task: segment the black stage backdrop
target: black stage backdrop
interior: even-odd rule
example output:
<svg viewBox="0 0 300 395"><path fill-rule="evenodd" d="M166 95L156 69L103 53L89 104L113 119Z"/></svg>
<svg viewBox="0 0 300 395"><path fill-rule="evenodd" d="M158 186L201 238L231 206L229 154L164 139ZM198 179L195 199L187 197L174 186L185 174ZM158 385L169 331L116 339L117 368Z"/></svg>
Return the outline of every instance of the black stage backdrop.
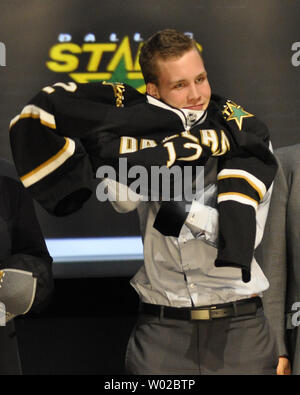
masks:
<svg viewBox="0 0 300 395"><path fill-rule="evenodd" d="M269 127L274 147L299 143L300 105L300 39L299 25L300 0L151 0L111 0L107 1L87 0L0 0L0 135L0 156L11 160L8 126L10 121L21 109L27 101L43 87L59 81L64 82L73 81L84 82L104 80L128 82L141 91L145 88L137 60L138 51L142 41L158 30L165 28L175 28L193 36L201 46L213 91L230 98L261 118ZM80 212L65 218L51 218L41 207L36 208L46 238L71 238L137 236L139 232L136 214L121 215L114 212L109 203L99 203L94 195Z"/></svg>

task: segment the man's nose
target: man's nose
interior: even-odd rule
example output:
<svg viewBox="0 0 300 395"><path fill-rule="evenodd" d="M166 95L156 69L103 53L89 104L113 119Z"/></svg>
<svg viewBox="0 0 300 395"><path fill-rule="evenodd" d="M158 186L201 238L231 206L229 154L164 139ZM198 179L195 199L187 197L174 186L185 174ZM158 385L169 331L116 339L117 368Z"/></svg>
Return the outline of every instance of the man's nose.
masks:
<svg viewBox="0 0 300 395"><path fill-rule="evenodd" d="M188 100L193 102L197 102L199 99L201 95L197 88L196 84L191 84L189 87L188 96Z"/></svg>

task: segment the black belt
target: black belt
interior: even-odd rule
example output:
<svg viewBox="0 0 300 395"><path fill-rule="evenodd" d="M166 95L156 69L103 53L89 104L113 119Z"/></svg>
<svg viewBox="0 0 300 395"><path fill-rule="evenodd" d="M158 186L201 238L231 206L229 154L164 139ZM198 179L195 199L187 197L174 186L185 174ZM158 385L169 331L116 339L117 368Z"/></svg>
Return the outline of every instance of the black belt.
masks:
<svg viewBox="0 0 300 395"><path fill-rule="evenodd" d="M183 320L207 320L219 318L235 317L252 314L255 314L258 308L262 306L262 302L260 297L251 297L253 298L239 300L234 302L194 308L181 308L142 303L140 304L140 313L148 314L164 318Z"/></svg>

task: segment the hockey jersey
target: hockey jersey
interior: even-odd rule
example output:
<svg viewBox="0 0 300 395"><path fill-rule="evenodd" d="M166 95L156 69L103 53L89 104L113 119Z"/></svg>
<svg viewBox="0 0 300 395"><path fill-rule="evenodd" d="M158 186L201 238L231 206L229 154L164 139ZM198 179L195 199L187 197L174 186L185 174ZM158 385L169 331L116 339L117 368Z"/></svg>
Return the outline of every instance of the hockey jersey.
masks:
<svg viewBox="0 0 300 395"><path fill-rule="evenodd" d="M142 165L150 171L153 165L171 167L175 165L204 165L210 156L218 157L219 164L218 182L219 244L216 266L232 266L241 268L243 281L250 281L250 265L253 257L256 225L255 215L257 207L274 179L277 168L276 160L269 149L269 136L267 128L260 120L229 99L213 95L209 107L198 123L190 127L184 112L166 105L160 106L148 102L147 97L125 84L100 83L78 84L71 82L46 87L33 98L10 123L10 141L15 164L21 180L40 204L50 213L56 215L66 215L79 209L92 193L94 177L98 167L105 164L113 165L118 173L119 158L126 158L129 166ZM160 225L165 221L156 221L155 226L166 235L178 236L185 217L173 207L171 217L180 219L171 231ZM163 201L157 219L164 219L172 204Z"/></svg>

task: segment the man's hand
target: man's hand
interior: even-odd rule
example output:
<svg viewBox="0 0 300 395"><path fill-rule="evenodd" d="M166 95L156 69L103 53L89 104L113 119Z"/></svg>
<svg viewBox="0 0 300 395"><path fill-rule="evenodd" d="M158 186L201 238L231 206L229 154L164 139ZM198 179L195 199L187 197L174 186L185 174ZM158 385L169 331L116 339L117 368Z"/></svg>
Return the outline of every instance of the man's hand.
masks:
<svg viewBox="0 0 300 395"><path fill-rule="evenodd" d="M285 357L279 357L277 368L277 375L291 375L291 366L289 360Z"/></svg>

